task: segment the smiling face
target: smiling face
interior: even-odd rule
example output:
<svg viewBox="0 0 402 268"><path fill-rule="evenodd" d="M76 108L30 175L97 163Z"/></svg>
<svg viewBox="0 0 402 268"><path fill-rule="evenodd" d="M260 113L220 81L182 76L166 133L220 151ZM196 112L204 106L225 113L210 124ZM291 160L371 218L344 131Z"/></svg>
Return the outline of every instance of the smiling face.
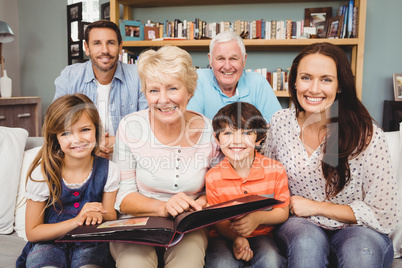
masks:
<svg viewBox="0 0 402 268"><path fill-rule="evenodd" d="M85 52L87 56L90 56L93 66L95 75L97 71L106 72L112 70L114 71L117 65L119 59L119 55L122 50L122 44L119 45L117 36L115 32L111 29L107 28L92 28L89 34L89 41L84 43L85 45Z"/></svg>
<svg viewBox="0 0 402 268"><path fill-rule="evenodd" d="M79 120L70 127L66 128L64 131L57 134L57 139L60 145L61 150L64 152L64 160L66 161L74 159L85 159L83 158L91 157L91 153L95 147L96 141L96 127L87 113L83 112Z"/></svg>
<svg viewBox="0 0 402 268"><path fill-rule="evenodd" d="M295 84L297 99L301 106L305 111L305 115L308 116L318 112L322 112L334 103L338 89L337 69L334 60L327 56L320 54L312 54L307 56L306 56L301 60L297 69L297 75Z"/></svg>
<svg viewBox="0 0 402 268"><path fill-rule="evenodd" d="M145 95L148 102L148 106L150 107L151 114L155 120L165 124L170 124L179 123L186 110L187 105L189 100L191 96L186 88L182 82L176 79L170 79L167 83L153 82L146 80L145 85Z"/></svg>
<svg viewBox="0 0 402 268"><path fill-rule="evenodd" d="M227 91L231 91L234 93L238 82L242 74L243 70L245 66L247 55L246 55L244 61L240 47L236 41L232 40L233 41L224 42L215 44L212 54L208 54L209 59L214 75L217 80L219 86L224 93Z"/></svg>
<svg viewBox="0 0 402 268"><path fill-rule="evenodd" d="M223 131L219 133L219 137L216 140L221 149L222 153L227 157L232 166L241 166L242 163L246 164L252 162L254 158L255 150L256 145L259 145L261 141L256 142L257 136L256 132L252 130L236 129L227 126Z"/></svg>

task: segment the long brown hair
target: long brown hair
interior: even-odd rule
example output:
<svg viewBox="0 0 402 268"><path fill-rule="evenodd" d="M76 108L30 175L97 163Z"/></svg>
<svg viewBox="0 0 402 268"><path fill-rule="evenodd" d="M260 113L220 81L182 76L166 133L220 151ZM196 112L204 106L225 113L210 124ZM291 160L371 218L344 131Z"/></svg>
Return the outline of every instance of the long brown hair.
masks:
<svg viewBox="0 0 402 268"><path fill-rule="evenodd" d="M326 126L327 131L324 148L324 156L322 162L323 173L326 180L326 198L328 199L337 195L348 183L351 175L348 160L359 155L367 147L371 140L373 132L373 123L372 118L367 110L357 96L356 90L355 81L349 62L343 50L337 46L327 42L311 44L304 48L293 61L289 76L289 89L293 103L295 104L296 116L298 116L300 112L304 112L297 98L297 92L295 85L299 63L306 56L313 54L320 54L331 58L336 63L338 86L338 91L335 101L331 106L329 112L329 122Z"/></svg>
<svg viewBox="0 0 402 268"><path fill-rule="evenodd" d="M49 107L46 114L42 131L42 135L44 138L44 144L36 156L28 171L26 180L30 179L35 181L31 176L34 169L40 166L43 177L49 189L49 198L45 207L53 206L57 203L62 207L60 200L61 191L62 187L61 182L61 175L64 158L64 154L61 150L60 145L57 139L57 134L65 131L65 129L70 127L78 121L83 113L86 113L94 124L96 129L96 143L95 147L91 153L95 157L99 149L99 144L102 131L102 127L99 115L95 106L91 100L86 96L82 94L76 94L72 95L65 95L55 100Z"/></svg>

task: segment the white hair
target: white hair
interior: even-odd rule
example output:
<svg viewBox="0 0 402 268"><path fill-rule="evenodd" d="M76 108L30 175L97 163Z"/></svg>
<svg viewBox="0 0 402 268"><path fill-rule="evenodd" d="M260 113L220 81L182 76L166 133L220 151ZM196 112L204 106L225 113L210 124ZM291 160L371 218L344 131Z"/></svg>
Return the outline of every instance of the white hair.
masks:
<svg viewBox="0 0 402 268"><path fill-rule="evenodd" d="M244 43L242 39L239 35L234 32L230 31L224 31L226 32L222 32L215 36L211 41L209 47L209 53L212 57L213 48L214 50L215 43L220 43L232 41L236 41L238 44L240 49L243 56L243 61L245 61L246 53L246 51Z"/></svg>

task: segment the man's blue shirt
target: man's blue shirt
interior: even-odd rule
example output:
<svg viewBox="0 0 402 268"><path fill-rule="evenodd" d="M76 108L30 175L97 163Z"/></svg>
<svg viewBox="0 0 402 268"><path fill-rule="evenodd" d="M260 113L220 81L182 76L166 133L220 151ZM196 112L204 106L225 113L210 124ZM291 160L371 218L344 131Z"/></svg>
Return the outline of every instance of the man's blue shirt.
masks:
<svg viewBox="0 0 402 268"><path fill-rule="evenodd" d="M120 120L125 116L131 113L147 108L147 102L144 94L140 91L141 85L137 70L137 66L133 64L124 64L119 61L112 81L109 100L109 109L114 131L116 133ZM84 63L79 63L68 66L62 71L60 76L55 80L56 90L54 99L67 94L81 93L87 96L97 105L97 86L91 60Z"/></svg>
<svg viewBox="0 0 402 268"><path fill-rule="evenodd" d="M253 72L248 72L244 71L238 82L236 94L230 98L222 92L214 75L212 69L197 69L198 78L197 83L197 88L194 95L190 100L187 109L195 111L203 114L212 120L214 116L222 107L235 102L247 102L254 105L262 114L265 120L269 123L272 115L278 110L282 109L280 104L271 87L266 79L261 74Z"/></svg>

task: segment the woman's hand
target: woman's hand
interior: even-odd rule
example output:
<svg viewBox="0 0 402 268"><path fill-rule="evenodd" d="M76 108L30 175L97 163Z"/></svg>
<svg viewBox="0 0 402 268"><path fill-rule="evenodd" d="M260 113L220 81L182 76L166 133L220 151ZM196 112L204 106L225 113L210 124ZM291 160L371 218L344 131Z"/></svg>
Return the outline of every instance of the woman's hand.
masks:
<svg viewBox="0 0 402 268"><path fill-rule="evenodd" d="M168 216L170 215L174 217L186 211L188 211L192 209L195 210L202 210L202 206L197 202L182 192L179 193L173 196L166 202L165 207L165 215Z"/></svg>
<svg viewBox="0 0 402 268"><path fill-rule="evenodd" d="M233 242L233 253L236 259L239 260L243 260L247 262L251 260L253 257L253 252L250 248L250 246L248 241L246 238L238 236Z"/></svg>
<svg viewBox="0 0 402 268"><path fill-rule="evenodd" d="M80 212L76 217L78 221L78 225L82 225L84 224L89 225L93 225L99 223L101 223L103 219L103 214L107 212L104 208L102 204L103 203L95 202L89 202L85 204L84 205Z"/></svg>
<svg viewBox="0 0 402 268"><path fill-rule="evenodd" d="M317 208L319 204L318 202L299 196L291 196L290 199L290 212L295 215L299 217L307 217L317 215Z"/></svg>

